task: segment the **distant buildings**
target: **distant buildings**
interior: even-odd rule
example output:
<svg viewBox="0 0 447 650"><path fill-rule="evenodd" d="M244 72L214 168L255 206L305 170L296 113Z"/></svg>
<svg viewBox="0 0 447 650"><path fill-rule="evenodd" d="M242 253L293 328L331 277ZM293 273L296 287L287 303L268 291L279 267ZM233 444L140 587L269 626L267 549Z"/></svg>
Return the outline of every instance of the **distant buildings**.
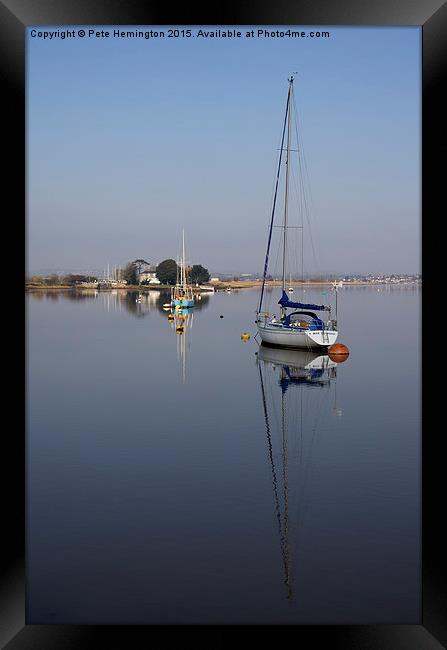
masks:
<svg viewBox="0 0 447 650"><path fill-rule="evenodd" d="M347 275L340 278L343 282L348 283L351 282L365 282L373 284L418 284L422 282L421 274L376 274L378 275L369 274L365 276L360 274L358 275Z"/></svg>
<svg viewBox="0 0 447 650"><path fill-rule="evenodd" d="M150 284L161 284L159 280L156 275L156 265L152 266L152 265L147 267L138 274L138 280L139 284L145 283Z"/></svg>

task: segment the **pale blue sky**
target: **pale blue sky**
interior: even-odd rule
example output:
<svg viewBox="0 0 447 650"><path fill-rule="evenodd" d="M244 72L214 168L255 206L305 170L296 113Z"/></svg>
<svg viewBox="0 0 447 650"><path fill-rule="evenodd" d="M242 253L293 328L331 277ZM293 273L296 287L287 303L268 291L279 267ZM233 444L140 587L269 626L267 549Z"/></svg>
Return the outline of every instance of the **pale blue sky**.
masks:
<svg viewBox="0 0 447 650"><path fill-rule="evenodd" d="M306 271L411 273L420 271L420 28L329 28L331 38L209 39L41 39L28 37L27 134L28 169L27 216L28 270L33 271L44 268L95 269L141 257L153 262L178 255L182 227L185 227L189 261L204 265L214 272L262 272L280 132L290 72L298 71L296 93L312 195L311 225L318 266L306 251Z"/></svg>

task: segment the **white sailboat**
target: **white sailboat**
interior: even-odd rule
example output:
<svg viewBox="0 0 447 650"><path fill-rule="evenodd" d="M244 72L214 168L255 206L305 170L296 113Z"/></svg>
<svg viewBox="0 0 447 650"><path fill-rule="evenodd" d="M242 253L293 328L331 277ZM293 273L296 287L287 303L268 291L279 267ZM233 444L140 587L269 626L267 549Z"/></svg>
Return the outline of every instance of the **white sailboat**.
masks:
<svg viewBox="0 0 447 650"><path fill-rule="evenodd" d="M282 137L270 225L260 300L256 318L257 329L263 342L272 345L290 348L328 348L334 344L338 336L336 316L334 320L330 318L325 322L314 312L321 311L330 311L331 307L320 305L291 301L286 291L286 278L288 243L287 238L289 226L288 222L289 198L289 181L291 161L291 139L293 92L293 75L289 80L286 110L282 132ZM284 147L286 128L287 138L285 166L285 178L284 217L282 227L282 294L278 303L280 307L280 318L262 310L265 286L274 220L275 211Z"/></svg>
<svg viewBox="0 0 447 650"><path fill-rule="evenodd" d="M179 271L179 276L177 279L176 285L172 288L171 295L171 305L177 308L193 307L194 303L193 290L191 285L187 281L187 274L185 252L185 246L184 229L182 232L182 253L178 267Z"/></svg>

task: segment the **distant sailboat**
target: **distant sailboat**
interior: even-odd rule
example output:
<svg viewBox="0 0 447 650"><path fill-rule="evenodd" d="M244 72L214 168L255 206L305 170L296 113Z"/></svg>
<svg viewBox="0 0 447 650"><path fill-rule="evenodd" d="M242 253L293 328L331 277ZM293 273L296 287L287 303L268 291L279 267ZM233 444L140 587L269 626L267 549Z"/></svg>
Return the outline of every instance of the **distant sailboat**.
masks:
<svg viewBox="0 0 447 650"><path fill-rule="evenodd" d="M272 212L270 224L260 300L256 320L258 331L263 342L273 345L290 348L327 348L334 344L338 336L336 320L329 319L326 323L316 315L315 311L326 311L330 312L331 308L324 305L311 304L291 301L286 291L286 276L288 243L287 239L289 226L288 222L289 194L289 181L291 161L291 136L293 93L293 76L289 80L289 85L276 181ZM282 294L278 303L280 307L280 319L262 310L264 293L272 235L274 218L286 128L287 128L287 139L285 169L284 219L282 227ZM295 310L288 314L287 309ZM288 289L293 292L293 287Z"/></svg>
<svg viewBox="0 0 447 650"><path fill-rule="evenodd" d="M178 275L176 285L172 288L171 295L171 305L178 308L189 307L194 307L194 301L192 286L187 282L187 273L185 253L185 246L184 229L182 232L182 253L178 267Z"/></svg>

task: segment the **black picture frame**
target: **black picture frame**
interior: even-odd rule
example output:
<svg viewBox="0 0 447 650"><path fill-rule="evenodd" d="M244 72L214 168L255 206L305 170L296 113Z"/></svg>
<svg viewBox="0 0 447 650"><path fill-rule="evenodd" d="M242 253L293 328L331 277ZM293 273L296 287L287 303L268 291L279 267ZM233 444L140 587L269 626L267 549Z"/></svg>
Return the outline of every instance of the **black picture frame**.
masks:
<svg viewBox="0 0 447 650"><path fill-rule="evenodd" d="M2 151L7 162L7 178L3 185L3 205L9 205L6 226L14 223L16 230L11 236L8 230L3 241L17 244L16 264L24 250L25 232L24 206L25 186L25 30L28 25L96 24L155 25L254 25L258 24L384 26L422 25L423 50L422 145L422 244L424 249L423 272L424 289L423 318L436 297L435 283L437 276L431 256L425 255L428 245L430 224L437 224L441 216L444 164L436 165L436 155L443 130L444 107L442 81L446 69L447 5L439 0L418 4L411 0L371 0L367 3L349 0L342 4L316 0L295 4L278 0L269 6L265 3L223 2L197 10L188 4L174 14L164 7L138 0L105 0L101 1L73 0L10 0L0 3L0 65L5 113L3 134L9 141ZM152 647L195 647L218 648L239 643L252 645L259 641L278 643L286 630L290 640L307 648L320 644L326 648L400 650L436 650L446 645L447 635L445 590L440 576L444 550L444 539L441 533L443 505L443 458L440 447L442 429L427 426L428 415L436 404L435 381L430 379L428 355L424 354L422 370L423 384L422 486L423 504L422 619L420 625L312 626L217 626L111 626L25 625L25 496L24 465L25 439L21 419L16 416L5 430L3 438L3 461L12 472L2 472L3 518L4 523L2 569L0 588L0 646L13 650L25 648L51 649L109 647L112 643L127 648ZM23 366L15 356L11 364L8 383L11 394L24 395ZM21 299L23 284L14 293L16 301L12 308L20 317L17 333L23 333L19 325L24 323ZM24 402L23 398L14 410L17 415ZM16 349L22 349L22 338Z"/></svg>

